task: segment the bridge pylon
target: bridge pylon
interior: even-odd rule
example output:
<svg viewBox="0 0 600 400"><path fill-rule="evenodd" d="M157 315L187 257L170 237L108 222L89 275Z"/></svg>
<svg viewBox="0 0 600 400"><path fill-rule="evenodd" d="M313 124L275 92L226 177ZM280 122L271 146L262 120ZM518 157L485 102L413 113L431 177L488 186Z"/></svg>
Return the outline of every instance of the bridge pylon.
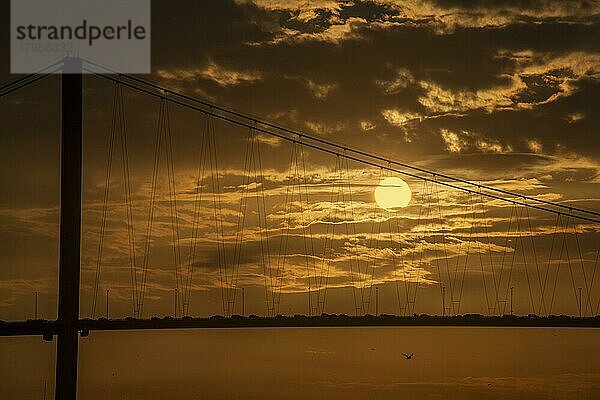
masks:
<svg viewBox="0 0 600 400"><path fill-rule="evenodd" d="M60 194L60 242L58 320L55 398L63 400L75 400L77 396L79 305L80 295L80 258L82 182L83 86L83 81L81 73L62 73L61 78L61 171ZM63 71L81 71L82 62L79 58L66 57L64 61Z"/></svg>

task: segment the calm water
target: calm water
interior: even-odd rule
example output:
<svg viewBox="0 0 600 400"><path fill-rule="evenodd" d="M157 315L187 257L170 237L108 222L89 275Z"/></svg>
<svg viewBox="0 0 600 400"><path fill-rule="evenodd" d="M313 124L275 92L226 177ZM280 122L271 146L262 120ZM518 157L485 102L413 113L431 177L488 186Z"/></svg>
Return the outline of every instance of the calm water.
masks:
<svg viewBox="0 0 600 400"><path fill-rule="evenodd" d="M80 341L80 370L79 399L400 399L600 399L600 330L529 328L424 328L366 327L362 328L307 328L235 329L105 333L97 332ZM0 338L0 399L42 399L46 379L48 398L52 398L55 342L47 343L38 338ZM401 352L414 353L413 360L405 360Z"/></svg>

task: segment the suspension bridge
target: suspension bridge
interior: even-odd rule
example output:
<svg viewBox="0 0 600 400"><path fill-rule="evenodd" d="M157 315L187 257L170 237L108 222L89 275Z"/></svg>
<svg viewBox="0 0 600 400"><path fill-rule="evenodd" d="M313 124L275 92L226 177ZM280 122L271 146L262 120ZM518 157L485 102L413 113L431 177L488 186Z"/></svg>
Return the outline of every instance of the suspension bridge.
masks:
<svg viewBox="0 0 600 400"><path fill-rule="evenodd" d="M63 398L75 398L78 339L93 330L252 326L454 325L555 326L598 326L600 295L596 273L600 251L600 213L559 200L550 193L519 193L508 186L474 182L398 161L289 128L214 104L130 75L117 73L90 61L67 57L53 66L0 87L0 99L50 76L69 62L87 74L62 74L59 303L57 320L0 323L0 335L43 335L47 341L58 335L56 391ZM83 228L83 239L93 237L94 256L81 261L84 78L110 84L112 102L105 136L106 154L100 199L94 203L94 226ZM134 179L131 148L133 96L143 96L155 102L153 135L146 134L145 143L150 152L151 170L142 185ZM177 121L172 114L185 112L195 117L194 177L183 183L174 150ZM127 273L127 294L130 310L124 319L109 319L100 312L107 266ZM371 192L392 177L407 181L412 199L407 207L387 210L374 200ZM219 291L219 317L196 318L194 293L209 287ZM263 290L262 315L246 318L243 289L251 286ZM148 303L166 300L173 302L173 316L162 320L150 314ZM282 303L295 295L303 305L295 318L282 316ZM394 298L395 312L379 315L379 287ZM149 291L167 291L159 285L166 275L174 283L172 295L149 300ZM512 316L514 288L527 295L519 306L519 315L534 315L534 319ZM352 309L337 310L329 297L345 295ZM86 309L80 310L80 288L86 292ZM82 270L88 271L89 283L80 284ZM232 151L233 142L242 146Z"/></svg>

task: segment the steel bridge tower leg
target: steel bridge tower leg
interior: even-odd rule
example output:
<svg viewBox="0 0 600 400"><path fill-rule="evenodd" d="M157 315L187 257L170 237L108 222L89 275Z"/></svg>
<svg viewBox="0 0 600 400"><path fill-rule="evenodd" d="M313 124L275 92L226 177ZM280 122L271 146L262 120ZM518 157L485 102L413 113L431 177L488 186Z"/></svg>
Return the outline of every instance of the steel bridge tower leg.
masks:
<svg viewBox="0 0 600 400"><path fill-rule="evenodd" d="M61 172L60 195L60 251L59 274L58 323L56 365L55 400L75 400L77 396L79 303L80 285L80 256L82 177L82 132L83 128L82 91L82 73L63 73L61 88ZM81 60L73 58L66 58L64 63L70 63L68 72L81 71Z"/></svg>

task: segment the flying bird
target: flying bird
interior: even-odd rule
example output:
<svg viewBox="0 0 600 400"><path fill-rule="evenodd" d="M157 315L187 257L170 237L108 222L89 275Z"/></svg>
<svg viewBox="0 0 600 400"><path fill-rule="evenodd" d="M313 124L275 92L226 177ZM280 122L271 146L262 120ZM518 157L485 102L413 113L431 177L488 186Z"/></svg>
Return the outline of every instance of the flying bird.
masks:
<svg viewBox="0 0 600 400"><path fill-rule="evenodd" d="M414 353L409 354L411 355L404 353L401 354L406 358L404 359L408 360L412 359L412 358L414 354Z"/></svg>

